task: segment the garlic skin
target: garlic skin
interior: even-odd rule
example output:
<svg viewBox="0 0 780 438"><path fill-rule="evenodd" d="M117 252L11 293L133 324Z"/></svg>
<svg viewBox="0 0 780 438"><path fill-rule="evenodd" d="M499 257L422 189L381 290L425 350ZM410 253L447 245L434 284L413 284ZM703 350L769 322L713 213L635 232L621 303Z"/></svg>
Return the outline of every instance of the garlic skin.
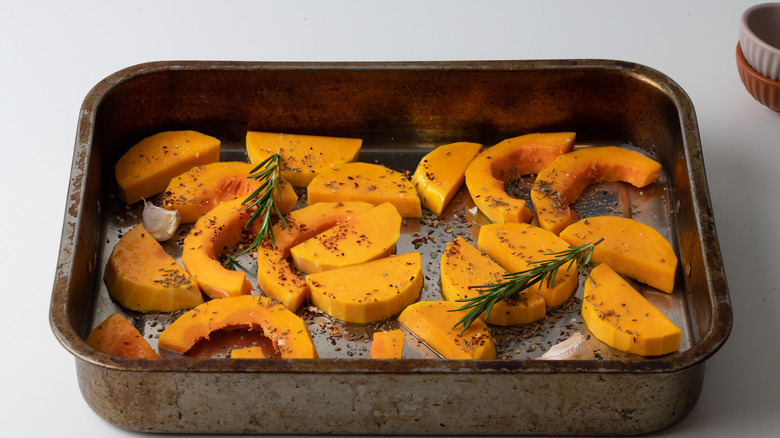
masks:
<svg viewBox="0 0 780 438"><path fill-rule="evenodd" d="M555 345L549 350L537 359L539 360L595 360L595 354L588 344L584 337L578 331L567 339Z"/></svg>
<svg viewBox="0 0 780 438"><path fill-rule="evenodd" d="M144 200L144 207L142 217L143 227L158 241L166 241L172 237L180 224L180 213L176 210L168 210L157 206Z"/></svg>

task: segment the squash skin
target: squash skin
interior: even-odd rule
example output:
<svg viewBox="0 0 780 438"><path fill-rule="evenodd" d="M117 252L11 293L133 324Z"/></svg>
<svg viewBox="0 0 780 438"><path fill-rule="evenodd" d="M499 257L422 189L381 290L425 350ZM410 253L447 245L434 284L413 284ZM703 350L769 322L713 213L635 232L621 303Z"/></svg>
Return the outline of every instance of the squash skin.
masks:
<svg viewBox="0 0 780 438"><path fill-rule="evenodd" d="M146 358L155 359L160 357L152 348L136 328L126 319L121 315L116 313L109 316L90 332L86 340L87 344L100 351L112 355L131 358Z"/></svg>
<svg viewBox="0 0 780 438"><path fill-rule="evenodd" d="M398 329L382 332L375 332L373 338L370 350L370 355L372 359L402 359L402 354L404 343L404 336L403 331Z"/></svg>
<svg viewBox="0 0 780 438"><path fill-rule="evenodd" d="M457 310L462 304L449 301L419 301L405 308L398 317L398 321L422 341L446 359L496 359L496 346L489 328L482 319L476 319L462 335L458 334L462 331L462 326L454 327L466 312Z"/></svg>
<svg viewBox="0 0 780 438"><path fill-rule="evenodd" d="M242 162L216 162L194 167L172 178L162 196L162 204L164 208L179 211L182 223L191 223L220 203L237 198L244 199L261 186L257 180L249 178L255 166L251 164ZM298 198L292 185L282 178L280 185L281 198L277 204L281 213L286 214L293 210Z"/></svg>
<svg viewBox="0 0 780 438"><path fill-rule="evenodd" d="M171 179L194 166L219 161L221 142L216 138L194 131L165 131L146 138L133 146L124 154L120 158L115 166L115 175L119 188L119 195L127 204L131 204L164 191Z"/></svg>
<svg viewBox="0 0 780 438"><path fill-rule="evenodd" d="M302 319L281 305L266 297L244 295L233 297L211 300L182 315L159 335L158 348L185 355L200 339L207 339L211 333L218 330L241 329L253 330L260 328L273 343L275 350L284 358L318 358L317 352L307 326Z"/></svg>
<svg viewBox="0 0 780 438"><path fill-rule="evenodd" d="M324 272L307 275L306 281L310 288L312 303L334 318L348 322L363 324L388 319L401 312L404 308L418 299L423 286L422 263L420 254L416 251L404 254L388 257L360 264Z"/></svg>
<svg viewBox="0 0 780 438"><path fill-rule="evenodd" d="M460 236L448 244L441 258L440 264L442 295L446 301L455 301L480 295L479 291L469 287L474 286L499 283L503 280L503 276L507 271ZM544 318L546 313L545 301L540 295L527 290L519 292L518 296L510 300L503 300L494 305L486 321L489 324L504 326L530 323ZM480 317L485 320L484 313Z"/></svg>
<svg viewBox="0 0 780 438"><path fill-rule="evenodd" d="M583 320L595 337L611 347L621 351L646 356L657 356L679 351L682 331L629 284L607 264L600 264L591 271L590 276L593 281L586 281L582 309Z"/></svg>
<svg viewBox="0 0 780 438"><path fill-rule="evenodd" d="M618 273L668 293L673 293L678 259L670 243L654 228L629 218L613 216L591 217L577 221L560 232L559 236L573 246L592 242L603 237L604 241L595 247L590 262L597 264L606 263Z"/></svg>
<svg viewBox="0 0 780 438"><path fill-rule="evenodd" d="M255 221L249 229L244 228L251 215L242 204L242 200L238 198L218 205L204 215L200 217L184 240L181 260L185 267L195 279L203 293L213 299L247 294L251 293L252 287L244 272L226 269L219 261L219 257L227 251L242 242L250 240L257 231L260 221Z"/></svg>
<svg viewBox="0 0 780 438"><path fill-rule="evenodd" d="M357 201L367 202L377 205L388 202L394 205L401 216L406 217L418 218L422 217L422 206L416 190L410 181L402 174L379 164L359 162L355 162L342 165L322 173L315 178L307 188L308 201L310 205L318 202Z"/></svg>
<svg viewBox="0 0 780 438"><path fill-rule="evenodd" d="M577 220L577 214L568 206L576 200L587 186L594 183L623 181L637 187L643 187L657 180L661 170L661 164L637 152L614 146L582 148L560 156L539 172L531 192L531 197L540 227L552 232L558 234L567 226Z"/></svg>
<svg viewBox="0 0 780 438"><path fill-rule="evenodd" d="M111 297L127 309L139 312L168 312L193 308L203 302L202 294L197 284L192 278L162 247L140 223L124 234L113 248L104 272L104 281Z"/></svg>
<svg viewBox="0 0 780 438"><path fill-rule="evenodd" d="M315 176L327 170L339 165L357 160L362 144L362 139L291 134L248 131L246 138L246 143L248 155L250 162L256 165L278 151L282 157L282 165L281 176L296 187L307 187Z"/></svg>
<svg viewBox="0 0 780 438"><path fill-rule="evenodd" d="M482 226L479 231L478 242L478 247L509 272L519 272L530 268L529 261L543 260L551 258L550 253L558 252L568 249L569 245L562 239L550 232L529 224L519 223L497 223ZM558 270L553 287L549 288L542 282L527 289L543 297L548 308L557 307L568 300L579 284L577 267L567 265Z"/></svg>
<svg viewBox="0 0 780 438"><path fill-rule="evenodd" d="M449 203L463 184L465 179L465 170L482 149L482 145L477 143L463 142L458 142L440 146L428 153L419 163L411 180L424 207L439 215Z"/></svg>
<svg viewBox="0 0 780 438"><path fill-rule="evenodd" d="M540 133L528 134L504 140L480 153L469 165L465 173L465 182L472 199L480 210L493 222L498 223L506 222L519 223L529 222L532 218L532 214L525 201L511 197L506 193L505 184L517 176L536 174L548 165L557 157L572 150L575 142L575 132L560 132L558 133Z"/></svg>

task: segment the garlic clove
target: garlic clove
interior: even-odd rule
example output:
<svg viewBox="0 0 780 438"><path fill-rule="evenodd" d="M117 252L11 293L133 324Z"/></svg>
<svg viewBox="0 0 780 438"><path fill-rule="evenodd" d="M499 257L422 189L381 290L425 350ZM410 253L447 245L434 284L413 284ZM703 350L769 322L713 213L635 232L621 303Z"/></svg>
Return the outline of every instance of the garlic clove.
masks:
<svg viewBox="0 0 780 438"><path fill-rule="evenodd" d="M157 206L144 200L144 207L142 217L142 222L145 229L158 241L164 241L170 239L174 234L180 223L180 214L178 210L168 210Z"/></svg>
<svg viewBox="0 0 780 438"><path fill-rule="evenodd" d="M588 344L584 337L578 332L576 332L567 339L555 345L538 359L541 360L595 360L595 354Z"/></svg>

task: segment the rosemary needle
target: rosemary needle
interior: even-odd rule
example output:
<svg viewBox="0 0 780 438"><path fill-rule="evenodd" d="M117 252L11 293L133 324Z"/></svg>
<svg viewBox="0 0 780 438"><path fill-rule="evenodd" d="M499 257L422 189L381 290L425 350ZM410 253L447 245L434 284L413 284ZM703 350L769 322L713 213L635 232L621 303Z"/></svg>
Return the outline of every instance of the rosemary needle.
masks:
<svg viewBox="0 0 780 438"><path fill-rule="evenodd" d="M543 281L547 287L552 287L555 281L556 274L559 268L568 264L567 270L573 265L586 274L585 266L589 263L595 246L604 240L602 238L597 241L591 243L570 247L562 251L545 254L553 258L528 262L532 267L519 272L505 274L503 277L504 281L494 284L479 285L469 287L479 291L480 295L474 297L461 299L456 301L466 303L455 311L469 310L453 327L462 326L461 334L484 312L487 319L494 305L499 302L515 296L520 292Z"/></svg>

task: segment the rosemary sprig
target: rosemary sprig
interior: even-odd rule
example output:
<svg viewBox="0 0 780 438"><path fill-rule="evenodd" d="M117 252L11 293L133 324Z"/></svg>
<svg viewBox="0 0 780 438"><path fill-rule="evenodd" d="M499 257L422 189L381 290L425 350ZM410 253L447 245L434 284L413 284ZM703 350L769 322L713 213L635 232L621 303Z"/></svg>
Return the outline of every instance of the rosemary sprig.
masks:
<svg viewBox="0 0 780 438"><path fill-rule="evenodd" d="M281 155L277 152L264 160L252 170L248 178L255 179L261 182L260 186L243 200L242 205L247 205L246 210L253 210L250 218L243 228L249 228L258 218L262 221L258 233L249 247L234 255L227 255L223 266L230 269L234 269L237 259L241 255L255 251L259 247L266 236L270 234L273 247L276 247L271 218L274 212L285 227L287 224L278 207L282 197L280 183Z"/></svg>
<svg viewBox="0 0 780 438"><path fill-rule="evenodd" d="M544 254L553 258L528 262L534 266L522 271L503 275L504 281L499 283L474 286L469 287L479 291L480 295L474 297L457 300L466 303L456 311L469 310L453 327L462 326L461 335L484 311L487 318L495 304L501 301L515 296L522 291L541 282L546 282L546 287L553 287L556 275L560 267L568 264L567 270L573 265L589 276L585 268L590 261L595 246L604 240L602 238L595 242L571 247L562 251Z"/></svg>

